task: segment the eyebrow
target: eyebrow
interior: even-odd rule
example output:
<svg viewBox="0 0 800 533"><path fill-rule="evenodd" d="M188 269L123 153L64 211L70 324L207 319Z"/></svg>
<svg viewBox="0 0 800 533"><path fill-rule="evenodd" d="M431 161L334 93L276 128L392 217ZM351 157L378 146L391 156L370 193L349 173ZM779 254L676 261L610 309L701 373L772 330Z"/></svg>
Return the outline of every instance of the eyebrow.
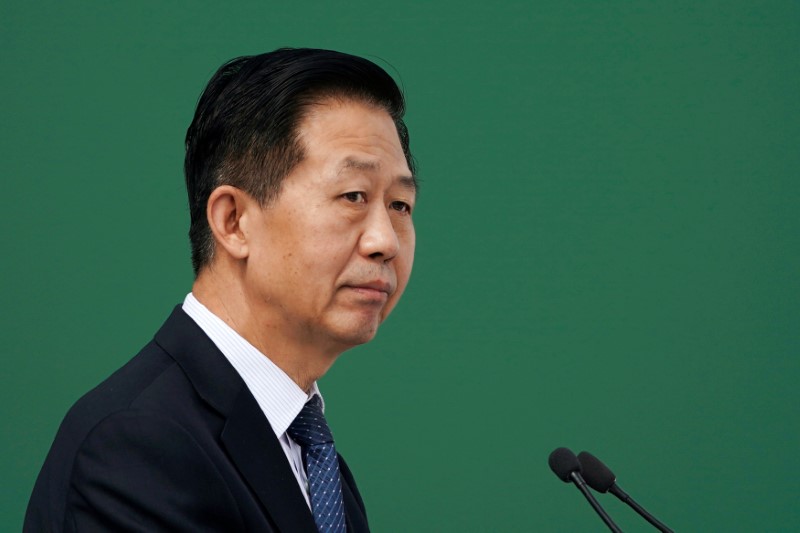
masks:
<svg viewBox="0 0 800 533"><path fill-rule="evenodd" d="M341 173L342 171L352 169L370 171L375 171L380 169L380 162L356 159L351 157L347 157L340 165L339 172Z"/></svg>
<svg viewBox="0 0 800 533"><path fill-rule="evenodd" d="M400 176L397 181L402 188L406 189L416 194L418 190L418 184L415 176Z"/></svg>
<svg viewBox="0 0 800 533"><path fill-rule="evenodd" d="M372 161L357 159L348 156L339 166L337 173L338 174L351 169L374 172L380 170L380 163L376 161ZM418 188L418 183L416 177L412 175L410 176L400 176L396 178L397 183L403 188L416 193Z"/></svg>

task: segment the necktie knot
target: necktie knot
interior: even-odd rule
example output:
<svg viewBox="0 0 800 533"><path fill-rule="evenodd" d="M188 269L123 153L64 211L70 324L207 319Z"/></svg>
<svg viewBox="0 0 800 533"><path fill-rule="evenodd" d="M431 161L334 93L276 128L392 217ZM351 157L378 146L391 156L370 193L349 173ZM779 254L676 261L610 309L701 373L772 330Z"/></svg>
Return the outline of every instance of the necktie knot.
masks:
<svg viewBox="0 0 800 533"><path fill-rule="evenodd" d="M319 396L313 396L305 405L288 429L288 433L292 439L303 447L325 444L333 444L334 442L332 434L322 411L322 404Z"/></svg>

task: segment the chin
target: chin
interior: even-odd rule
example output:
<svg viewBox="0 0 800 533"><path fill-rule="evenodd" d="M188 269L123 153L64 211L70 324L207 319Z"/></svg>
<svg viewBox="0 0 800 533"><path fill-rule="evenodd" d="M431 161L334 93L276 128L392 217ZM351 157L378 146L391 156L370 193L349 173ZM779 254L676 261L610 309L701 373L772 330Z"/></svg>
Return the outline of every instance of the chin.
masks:
<svg viewBox="0 0 800 533"><path fill-rule="evenodd" d="M356 346L367 343L374 339L377 332L377 327L368 332L360 332L349 335L344 339L346 344L352 346Z"/></svg>
<svg viewBox="0 0 800 533"><path fill-rule="evenodd" d="M379 321L373 323L354 325L350 327L341 328L334 336L337 338L338 342L348 347L352 347L364 344L374 339L377 333Z"/></svg>

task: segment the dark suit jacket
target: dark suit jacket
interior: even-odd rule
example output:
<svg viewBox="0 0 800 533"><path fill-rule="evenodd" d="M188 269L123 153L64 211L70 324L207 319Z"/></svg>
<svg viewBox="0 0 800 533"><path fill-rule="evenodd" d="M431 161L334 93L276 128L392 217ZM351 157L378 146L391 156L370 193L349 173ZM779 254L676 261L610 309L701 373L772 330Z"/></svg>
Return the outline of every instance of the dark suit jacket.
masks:
<svg viewBox="0 0 800 533"><path fill-rule="evenodd" d="M181 309L177 307L152 341L137 356L76 403L64 419L36 483L25 518L24 531L247 531L316 532L313 518L282 449L262 411L236 371L209 338ZM340 457L343 491L348 533L368 531L365 509L350 470Z"/></svg>

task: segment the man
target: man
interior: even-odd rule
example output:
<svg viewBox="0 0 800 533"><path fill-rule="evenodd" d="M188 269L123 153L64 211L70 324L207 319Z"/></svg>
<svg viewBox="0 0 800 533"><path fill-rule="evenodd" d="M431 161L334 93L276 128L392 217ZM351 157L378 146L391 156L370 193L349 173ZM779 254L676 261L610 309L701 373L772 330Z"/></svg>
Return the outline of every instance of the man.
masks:
<svg viewBox="0 0 800 533"><path fill-rule="evenodd" d="M371 340L402 294L411 270L416 236L411 218L417 188L403 116L403 96L390 76L367 60L331 51L283 48L267 54L233 60L217 71L202 96L187 134L185 170L191 216L190 238L196 279L191 292L140 354L79 401L67 414L36 483L25 520L24 531L368 531L364 505L348 467L335 452L316 383L344 350Z"/></svg>

